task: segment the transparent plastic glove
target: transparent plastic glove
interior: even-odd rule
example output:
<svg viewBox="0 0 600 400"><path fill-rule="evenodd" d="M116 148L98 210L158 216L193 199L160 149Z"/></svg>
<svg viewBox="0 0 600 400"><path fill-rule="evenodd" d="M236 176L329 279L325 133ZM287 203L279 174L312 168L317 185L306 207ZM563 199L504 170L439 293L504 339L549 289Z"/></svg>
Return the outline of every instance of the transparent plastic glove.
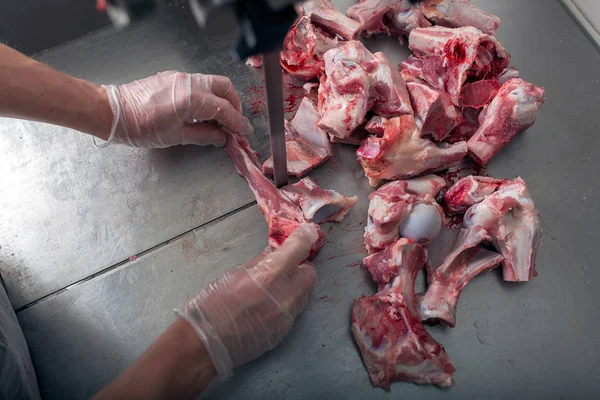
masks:
<svg viewBox="0 0 600 400"><path fill-rule="evenodd" d="M191 74L173 71L166 71L150 77L119 86L104 86L109 98L114 117L111 133L106 145L112 143L120 143L143 148L160 148L183 144L224 146L226 142L223 130L243 134L252 129L248 120L242 116L240 100L230 80L226 77L213 75Z"/></svg>
<svg viewBox="0 0 600 400"><path fill-rule="evenodd" d="M311 247L319 238L315 226L307 224L299 227L292 233L282 246L271 252L266 252L244 265L233 270L220 279L212 283L190 302L179 309L178 313L189 322L205 345L217 372L218 382L224 382L232 373L232 368L249 362L275 347L290 330L296 317L306 305L309 291L316 283L316 274L313 266L307 260Z"/></svg>

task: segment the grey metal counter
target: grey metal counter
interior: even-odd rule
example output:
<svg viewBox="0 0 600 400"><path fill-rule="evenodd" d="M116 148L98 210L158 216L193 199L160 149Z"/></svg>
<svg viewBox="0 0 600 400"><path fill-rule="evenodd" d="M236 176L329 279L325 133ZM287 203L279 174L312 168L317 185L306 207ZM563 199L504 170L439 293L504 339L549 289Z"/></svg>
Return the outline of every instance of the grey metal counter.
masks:
<svg viewBox="0 0 600 400"><path fill-rule="evenodd" d="M368 276L359 265L369 188L350 146L337 146L334 159L311 173L321 185L360 199L343 224L333 225L326 245L316 261L318 281L307 307L291 333L277 349L237 371L230 382L204 394L203 398L322 398L592 398L600 392L595 382L600 355L595 336L600 326L596 304L600 274L596 260L600 191L600 111L600 55L557 1L531 0L526 2L489 0L474 2L504 20L497 37L510 52L523 77L545 87L548 98L534 127L511 142L491 163L487 173L499 177L524 177L544 221L545 241L537 259L540 276L528 284L507 284L494 272L479 277L469 284L460 298L456 329L437 327L429 330L445 347L456 368L456 387L446 390L401 383L392 385L392 394L372 388L349 329L351 305L356 297L375 291ZM125 148L95 149L87 138L68 130L28 122L0 120L0 271L27 337L44 398L84 398L95 392L127 367L173 319L172 309L199 292L205 284L258 253L266 244L266 226L247 187L221 149L183 147L158 151L135 151ZM62 70L98 82L124 82L169 68L230 75L246 100L252 98L250 87L261 83L255 70L227 61L228 37L202 37L184 10L172 10L123 33L104 31L43 54L40 59ZM405 55L393 41L377 40L368 44L385 49L395 62ZM267 147L260 113L252 120L259 129L253 144L263 153ZM134 261L126 261L131 255L143 253Z"/></svg>

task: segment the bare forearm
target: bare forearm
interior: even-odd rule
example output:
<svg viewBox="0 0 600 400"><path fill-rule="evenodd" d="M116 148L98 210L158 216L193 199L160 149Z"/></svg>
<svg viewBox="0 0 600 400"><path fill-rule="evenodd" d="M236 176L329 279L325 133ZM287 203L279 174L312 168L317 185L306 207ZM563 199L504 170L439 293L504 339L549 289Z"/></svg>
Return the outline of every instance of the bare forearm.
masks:
<svg viewBox="0 0 600 400"><path fill-rule="evenodd" d="M109 399L193 399L209 384L215 373L212 363L201 341L188 323L183 318L178 318L137 361L112 383L94 396L94 400Z"/></svg>
<svg viewBox="0 0 600 400"><path fill-rule="evenodd" d="M0 109L0 116L19 118L55 124L71 128L105 139L109 136L113 119L109 101L104 89L92 83L65 75L20 53L0 44Z"/></svg>

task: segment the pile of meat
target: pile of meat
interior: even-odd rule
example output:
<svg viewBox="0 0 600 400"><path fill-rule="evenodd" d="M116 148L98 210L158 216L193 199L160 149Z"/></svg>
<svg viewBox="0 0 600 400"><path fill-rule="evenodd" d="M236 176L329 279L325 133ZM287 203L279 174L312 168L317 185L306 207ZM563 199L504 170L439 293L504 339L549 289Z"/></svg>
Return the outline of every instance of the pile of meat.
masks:
<svg viewBox="0 0 600 400"><path fill-rule="evenodd" d="M356 299L352 315L352 330L373 384L388 389L397 380L452 386L454 368L444 348L427 333L422 323L442 322L454 327L459 294L472 277L500 266L505 281L524 282L536 277L535 256L542 239L539 215L523 179L506 180L470 175L446 189L446 180L432 173L450 169L467 157L483 167L516 135L532 126L544 101L544 89L520 79L518 71L510 65L510 55L493 36L500 25L500 19L481 10L467 0L426 0L417 5L407 0L361 0L342 14L327 0L306 2L299 10L299 18L287 34L281 55L281 67L295 78L308 82L307 92L318 86L318 97L316 105L307 94L294 118L286 122L286 142L289 174L300 178L333 156L332 142L359 146L356 155L371 186L384 185L371 194L363 245L370 255L362 261L379 287L377 294ZM258 159L244 138L229 135L227 149L240 174L247 179L268 222L270 246L279 246L298 224L341 220L356 200L318 187L310 177L279 190L263 174L272 174L272 158L259 167ZM402 43L406 38L413 54L396 69L381 52L372 54L357 38L361 35L383 34L396 36ZM423 293L415 293L414 284L418 273L424 266L429 288ZM463 223L457 231L444 228L450 216L461 215ZM324 235L314 247L316 253L322 244Z"/></svg>

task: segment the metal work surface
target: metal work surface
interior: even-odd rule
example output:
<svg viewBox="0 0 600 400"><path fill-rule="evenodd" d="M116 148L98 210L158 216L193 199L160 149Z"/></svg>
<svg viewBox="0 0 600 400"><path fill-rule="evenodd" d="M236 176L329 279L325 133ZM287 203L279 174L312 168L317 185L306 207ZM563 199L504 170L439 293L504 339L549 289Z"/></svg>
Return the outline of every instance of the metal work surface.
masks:
<svg viewBox="0 0 600 400"><path fill-rule="evenodd" d="M335 146L334 158L311 173L321 186L359 197L358 203L342 224L332 224L325 246L315 262L319 279L304 313L299 317L290 335L273 352L237 370L229 382L202 395L206 399L405 398L594 398L599 393L594 381L598 365L596 293L600 278L595 255L600 196L600 143L596 137L600 126L600 54L557 1L535 0L524 2L490 0L474 2L504 20L497 35L524 78L546 88L547 100L534 127L519 136L492 160L487 172L495 177L524 177L544 221L544 245L538 256L539 277L526 284L503 283L497 270L479 277L467 286L459 301L456 329L436 327L429 330L445 347L456 368L456 387L446 390L403 383L392 384L392 394L372 388L350 331L350 313L354 298L376 290L360 263L363 256L362 237L370 190L351 146ZM267 245L267 228L247 186L221 149L180 148L157 151L132 151L126 148L95 149L87 138L66 130L33 123L4 120L0 121L0 247L0 270L16 308L97 272L93 278L74 285L19 312L44 398L86 398L124 370L174 318L171 310L198 293L209 282L257 254ZM179 20L161 18L144 23L127 33L103 32L44 54L42 59L67 72L101 82L130 80L168 68L229 74L247 102L251 100L250 86L259 83L258 73L243 65L229 64L225 51L228 38L203 38L182 11ZM391 40L368 40L371 48L382 48L395 63L408 54ZM262 113L252 120L258 129L252 144L263 153L267 146ZM144 252L135 261L125 262L103 273L97 273L132 255ZM137 207L128 207L129 198L137 199Z"/></svg>

